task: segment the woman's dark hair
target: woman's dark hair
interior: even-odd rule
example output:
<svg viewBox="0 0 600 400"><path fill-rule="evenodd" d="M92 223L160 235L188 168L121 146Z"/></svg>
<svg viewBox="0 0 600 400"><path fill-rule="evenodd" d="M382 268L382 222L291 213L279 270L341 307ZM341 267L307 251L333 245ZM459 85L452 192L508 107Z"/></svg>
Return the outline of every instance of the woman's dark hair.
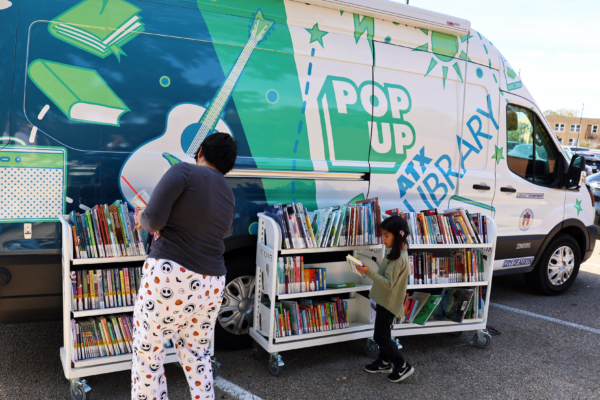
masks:
<svg viewBox="0 0 600 400"><path fill-rule="evenodd" d="M397 260L400 256L402 244L408 251L408 236L410 233L409 226L406 220L399 216L393 216L382 221L378 227L391 233L394 237L393 245L387 256L388 260Z"/></svg>
<svg viewBox="0 0 600 400"><path fill-rule="evenodd" d="M237 147L237 143L230 134L218 132L215 132L205 138L200 147L202 150L202 155L206 160L208 162L214 165L219 171L225 175L232 169L236 161L238 149ZM198 157L198 153L196 153L195 160L197 161Z"/></svg>

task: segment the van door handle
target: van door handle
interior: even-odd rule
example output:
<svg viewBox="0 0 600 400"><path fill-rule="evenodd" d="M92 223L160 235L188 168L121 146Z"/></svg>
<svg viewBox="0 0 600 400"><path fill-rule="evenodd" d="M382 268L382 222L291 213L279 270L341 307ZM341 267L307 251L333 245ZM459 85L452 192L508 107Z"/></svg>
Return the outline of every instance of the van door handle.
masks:
<svg viewBox="0 0 600 400"><path fill-rule="evenodd" d="M508 187L501 187L500 190L501 192L505 192L514 193L518 191L514 188Z"/></svg>
<svg viewBox="0 0 600 400"><path fill-rule="evenodd" d="M473 187L473 189L480 190L490 190L490 187L486 185L474 184Z"/></svg>

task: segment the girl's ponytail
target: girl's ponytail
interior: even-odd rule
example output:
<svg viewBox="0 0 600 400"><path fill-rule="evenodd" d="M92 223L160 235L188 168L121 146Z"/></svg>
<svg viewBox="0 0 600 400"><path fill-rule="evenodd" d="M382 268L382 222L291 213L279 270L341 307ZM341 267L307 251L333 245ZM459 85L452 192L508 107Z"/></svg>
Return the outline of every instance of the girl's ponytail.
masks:
<svg viewBox="0 0 600 400"><path fill-rule="evenodd" d="M408 236L410 233L408 224L406 220L399 216L393 216L386 219L380 224L380 228L390 232L394 237L393 245L387 256L388 260L395 260L399 258L403 247L408 251Z"/></svg>

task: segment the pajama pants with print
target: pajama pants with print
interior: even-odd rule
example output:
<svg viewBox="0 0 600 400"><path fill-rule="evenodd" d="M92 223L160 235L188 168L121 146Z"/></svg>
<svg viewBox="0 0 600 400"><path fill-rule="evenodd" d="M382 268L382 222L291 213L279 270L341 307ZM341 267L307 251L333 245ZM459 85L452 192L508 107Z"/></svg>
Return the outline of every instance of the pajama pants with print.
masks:
<svg viewBox="0 0 600 400"><path fill-rule="evenodd" d="M163 366L166 354L164 345L172 339L189 385L192 399L214 399L212 367L209 346L209 341L212 336L217 315L221 306L225 280L225 276L208 276L195 273L170 260L148 258L142 268L143 276L134 312L134 332L133 337L134 351L132 365L132 400L168 400L166 377Z"/></svg>

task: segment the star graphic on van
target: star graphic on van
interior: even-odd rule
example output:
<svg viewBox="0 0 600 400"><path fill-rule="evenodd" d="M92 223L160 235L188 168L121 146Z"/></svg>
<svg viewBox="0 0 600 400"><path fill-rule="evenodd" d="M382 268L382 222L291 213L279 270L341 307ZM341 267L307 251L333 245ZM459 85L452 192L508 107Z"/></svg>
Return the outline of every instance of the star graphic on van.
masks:
<svg viewBox="0 0 600 400"><path fill-rule="evenodd" d="M459 38L455 36L424 29L419 29L428 36L428 41L422 45L413 49L413 51L422 51L427 52L431 51L433 54L425 76L429 75L439 62L446 65L442 65L443 84L444 88L448 74L448 65L452 66L462 83L463 79L457 59L467 60L467 55L462 48L463 44L471 37L466 35Z"/></svg>
<svg viewBox="0 0 600 400"><path fill-rule="evenodd" d="M320 43L320 44L324 49L323 40L323 36L327 35L329 33L328 32L320 30L317 23L316 22L312 29L305 28L311 35L310 43L316 42L316 41Z"/></svg>
<svg viewBox="0 0 600 400"><path fill-rule="evenodd" d="M495 152L493 156L491 158L496 160L497 166L502 158L503 159L504 159L503 152L503 147L499 148L497 147L499 146L495 145Z"/></svg>
<svg viewBox="0 0 600 400"><path fill-rule="evenodd" d="M578 216L579 216L580 211L582 211L581 202L581 201L582 200L576 199L576 204L573 206L576 208Z"/></svg>

